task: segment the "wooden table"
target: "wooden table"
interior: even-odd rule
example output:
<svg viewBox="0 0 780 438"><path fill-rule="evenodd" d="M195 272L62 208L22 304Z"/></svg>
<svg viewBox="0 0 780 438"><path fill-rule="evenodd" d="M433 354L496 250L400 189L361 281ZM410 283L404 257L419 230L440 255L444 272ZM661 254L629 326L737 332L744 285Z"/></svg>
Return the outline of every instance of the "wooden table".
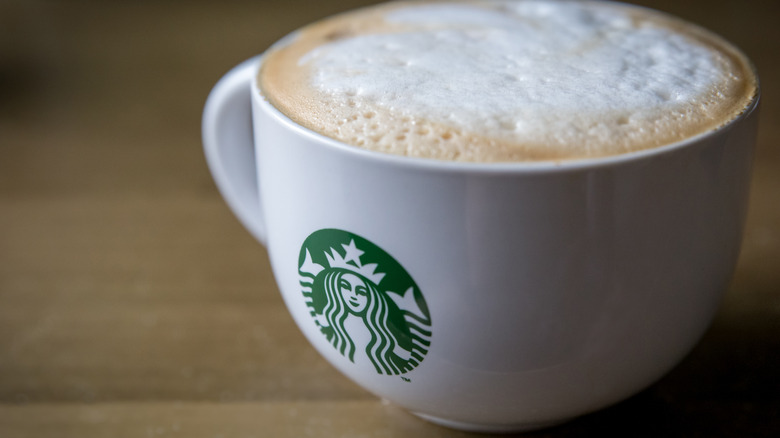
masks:
<svg viewBox="0 0 780 438"><path fill-rule="evenodd" d="M0 437L457 437L470 435L434 426L371 396L331 368L308 345L285 310L273 280L264 249L238 224L216 191L201 154L200 113L207 93L223 72L303 23L364 3L360 1L102 2L93 1L33 2L6 0L0 4ZM724 1L645 2L707 26L739 44L755 61L763 80L763 110L751 205L743 252L734 282L710 331L684 362L656 385L617 406L531 436L558 437L603 435L713 437L780 436L780 148L779 8L772 1Z"/></svg>

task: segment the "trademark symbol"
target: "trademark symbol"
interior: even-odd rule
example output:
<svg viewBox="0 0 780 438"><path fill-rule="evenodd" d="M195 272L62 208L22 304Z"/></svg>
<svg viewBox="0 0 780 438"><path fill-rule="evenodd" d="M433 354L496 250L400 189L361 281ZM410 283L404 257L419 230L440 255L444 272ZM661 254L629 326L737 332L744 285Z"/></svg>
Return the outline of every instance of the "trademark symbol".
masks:
<svg viewBox="0 0 780 438"><path fill-rule="evenodd" d="M380 247L360 236L339 229L321 229L309 235L301 247L298 260L300 290L310 313L323 336L336 350L352 363L362 357L369 360L378 374L399 376L416 368L427 354L432 335L430 313L421 291L404 267Z"/></svg>
<svg viewBox="0 0 780 438"><path fill-rule="evenodd" d="M408 378L403 376L401 376L401 379L405 382L410 382L412 381Z"/></svg>

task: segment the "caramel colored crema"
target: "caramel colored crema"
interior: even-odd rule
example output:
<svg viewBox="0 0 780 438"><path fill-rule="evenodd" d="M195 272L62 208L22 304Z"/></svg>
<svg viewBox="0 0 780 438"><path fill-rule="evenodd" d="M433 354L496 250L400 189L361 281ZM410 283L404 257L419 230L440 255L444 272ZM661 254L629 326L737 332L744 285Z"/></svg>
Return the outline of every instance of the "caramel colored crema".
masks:
<svg viewBox="0 0 780 438"><path fill-rule="evenodd" d="M350 145L391 154L454 161L491 162L561 160L601 157L663 146L719 128L741 114L757 94L757 79L748 60L733 46L706 30L656 11L608 2L518 0L467 2L392 2L346 13L309 25L265 55L258 79L261 92L270 103L294 121L310 129Z"/></svg>

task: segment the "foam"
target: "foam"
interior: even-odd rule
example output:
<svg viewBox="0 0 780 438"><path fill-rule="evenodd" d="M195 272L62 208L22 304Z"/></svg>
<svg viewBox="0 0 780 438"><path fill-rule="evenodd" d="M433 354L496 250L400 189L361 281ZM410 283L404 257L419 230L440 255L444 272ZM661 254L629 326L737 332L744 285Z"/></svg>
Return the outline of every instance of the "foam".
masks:
<svg viewBox="0 0 780 438"><path fill-rule="evenodd" d="M726 43L698 28L648 10L595 2L524 1L465 3L387 4L328 19L303 30L295 41L269 54L260 77L261 88L273 104L302 125L355 146L404 155L463 161L514 161L581 158L615 154L668 144L720 126L742 111L755 92L755 81L747 61Z"/></svg>

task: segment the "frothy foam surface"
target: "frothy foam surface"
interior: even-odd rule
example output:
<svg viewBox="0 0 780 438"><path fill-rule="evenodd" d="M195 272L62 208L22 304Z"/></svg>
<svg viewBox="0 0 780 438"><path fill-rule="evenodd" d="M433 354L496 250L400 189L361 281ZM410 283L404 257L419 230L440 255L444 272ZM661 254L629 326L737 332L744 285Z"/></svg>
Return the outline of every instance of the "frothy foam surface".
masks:
<svg viewBox="0 0 780 438"><path fill-rule="evenodd" d="M713 129L732 119L743 110L755 93L755 79L746 60L727 44L699 28L648 10L597 2L526 1L388 4L331 18L304 29L293 42L267 55L260 77L260 86L269 101L298 123L329 136L360 147L404 155L463 161L516 161L577 158L609 155L667 144Z"/></svg>

